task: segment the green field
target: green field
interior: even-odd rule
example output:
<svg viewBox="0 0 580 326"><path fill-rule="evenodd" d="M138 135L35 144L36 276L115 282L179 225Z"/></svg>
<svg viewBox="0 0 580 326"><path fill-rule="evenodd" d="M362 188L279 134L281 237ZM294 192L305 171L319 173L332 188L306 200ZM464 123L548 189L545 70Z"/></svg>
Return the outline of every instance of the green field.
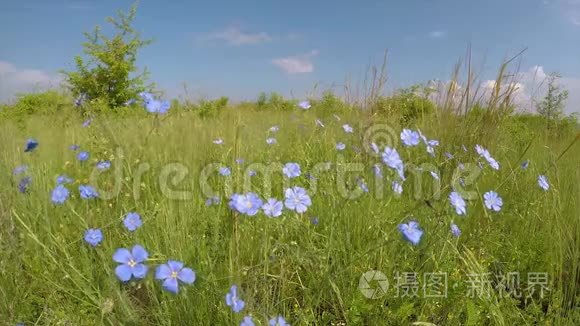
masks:
<svg viewBox="0 0 580 326"><path fill-rule="evenodd" d="M47 114L3 118L0 122L0 321L1 325L239 325L244 316L252 316L256 325L268 325L268 320L280 315L291 325L580 325L580 143L575 130L555 135L534 119L505 115L464 116L441 111L406 121L398 116L341 107L333 108L315 101L311 110L262 108L254 104L228 105L215 114L204 116L176 105L164 116L148 115L140 105L123 109L125 114L96 114L88 127L81 126L85 119L70 104ZM281 217L247 216L227 207L232 193L256 192L263 200L273 197L283 201L285 187L304 186L313 202L302 215L285 208ZM147 277L122 283L116 276L113 254L117 248L131 248L138 243L149 252ZM164 290L154 276L156 267L172 259L180 261L197 273L194 284L181 284L177 295ZM397 149L406 165L402 196L394 193L390 185L397 177L368 146L372 142ZM423 146L404 147L399 137L402 128L419 129L429 139L440 140L432 158ZM58 176L65 174L74 180L67 187L71 197L59 206L50 199ZM416 219L424 233L418 245L411 244L399 232L398 225ZM246 306L238 314L226 305L225 295L235 283ZM459 217L447 198L455 187L467 200L467 214ZM494 189L504 200L500 212L485 208L483 194ZM128 212L140 213L143 226L130 233L122 223ZM493 170L474 150L476 143L486 147L501 166ZM101 228L104 238L95 248L82 240L88 228ZM78 185L91 184L100 192L100 199L80 199ZM282 165L294 161L301 166L301 176L291 179L283 176ZM78 162L72 143L91 154L87 162ZM40 142L35 151L24 153L24 146L30 136ZM101 173L94 167L99 160L111 160L111 168ZM383 273L389 283L373 281L366 288L365 279ZM550 187L546 192L539 187L537 178L546 174ZM24 194L17 187L24 175L32 179ZM218 204L206 206L206 199L214 194L222 199ZM451 222L462 230L459 238L450 233ZM219 175L218 168L228 166L232 173L228 176ZM16 176L12 170L23 164L29 169ZM377 177L372 168L379 163L383 176ZM355 131L346 134L342 125L349 124ZM339 141L347 145L343 151L335 149ZM267 137L275 137L277 144L266 144ZM255 177L246 177L251 169L258 171ZM427 171L437 172L440 183ZM221 145L212 143L217 138L224 139ZM361 190L361 179L370 191ZM279 132L268 131L277 124ZM528 169L520 167L528 159ZM319 118L325 127L315 124Z"/></svg>

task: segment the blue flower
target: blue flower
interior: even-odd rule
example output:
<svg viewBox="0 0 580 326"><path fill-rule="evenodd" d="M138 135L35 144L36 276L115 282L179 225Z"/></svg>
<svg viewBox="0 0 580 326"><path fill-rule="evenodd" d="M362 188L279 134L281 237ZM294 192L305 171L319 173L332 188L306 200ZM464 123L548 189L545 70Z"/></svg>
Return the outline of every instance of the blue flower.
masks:
<svg viewBox="0 0 580 326"><path fill-rule="evenodd" d="M144 101L145 107L147 111L151 113L164 114L170 109L170 105L169 101L164 100L160 100L154 99L150 93Z"/></svg>
<svg viewBox="0 0 580 326"><path fill-rule="evenodd" d="M369 192L369 190L366 184L363 179L357 178L357 183L360 188L365 192Z"/></svg>
<svg viewBox="0 0 580 326"><path fill-rule="evenodd" d="M13 175L18 175L24 173L26 170L27 172L28 166L26 165L22 165L17 167L13 170Z"/></svg>
<svg viewBox="0 0 580 326"><path fill-rule="evenodd" d="M402 194L403 190L402 184L397 181L393 181L392 184L392 190L397 194Z"/></svg>
<svg viewBox="0 0 580 326"><path fill-rule="evenodd" d="M319 218L317 217L312 217L311 219L311 223L314 225L318 225L319 223Z"/></svg>
<svg viewBox="0 0 580 326"><path fill-rule="evenodd" d="M312 204L311 200L307 193L305 189L301 187L295 186L296 187L289 188L285 190L285 200L284 204L288 209L296 211L298 213L302 213L306 212L307 208Z"/></svg>
<svg viewBox="0 0 580 326"><path fill-rule="evenodd" d="M103 239L103 235L101 230L99 229L89 229L87 230L86 230L84 235L84 239L87 243L93 247L96 247Z"/></svg>
<svg viewBox="0 0 580 326"><path fill-rule="evenodd" d="M340 151L344 150L346 147L347 146L343 143L340 142L336 144L336 149Z"/></svg>
<svg viewBox="0 0 580 326"><path fill-rule="evenodd" d="M307 100L299 102L298 106L303 109L306 110L311 108L311 105L309 101Z"/></svg>
<svg viewBox="0 0 580 326"><path fill-rule="evenodd" d="M252 177L258 174L257 173L255 170L249 170L248 173L249 176Z"/></svg>
<svg viewBox="0 0 580 326"><path fill-rule="evenodd" d="M530 160L528 160L524 161L521 165L521 168L524 170L528 168L530 162L528 161Z"/></svg>
<svg viewBox="0 0 580 326"><path fill-rule="evenodd" d="M430 173L434 179L439 180L440 180L440 178L438 174L434 171L430 171Z"/></svg>
<svg viewBox="0 0 580 326"><path fill-rule="evenodd" d="M476 152L487 161L490 166L491 167L496 170L499 170L499 164L491 155L488 150L483 147L480 145L475 145Z"/></svg>
<svg viewBox="0 0 580 326"><path fill-rule="evenodd" d="M408 129L403 129L400 135L401 140L405 146L409 147L418 145L420 141L420 137L418 132Z"/></svg>
<svg viewBox="0 0 580 326"><path fill-rule="evenodd" d="M455 192L451 192L449 196L450 203L455 209L457 214L460 215L465 215L466 213L466 203L459 193Z"/></svg>
<svg viewBox="0 0 580 326"><path fill-rule="evenodd" d="M277 143L277 140L274 138L271 137L266 139L266 143L269 145L272 145Z"/></svg>
<svg viewBox="0 0 580 326"><path fill-rule="evenodd" d="M56 181L57 185L65 184L70 183L74 182L73 181L72 179L65 175L61 175L57 177Z"/></svg>
<svg viewBox="0 0 580 326"><path fill-rule="evenodd" d="M82 125L82 126L86 128L87 127L92 123L92 119L88 119L84 121Z"/></svg>
<svg viewBox="0 0 580 326"><path fill-rule="evenodd" d="M400 178L403 180L405 179L404 174L404 166L403 162L400 157L399 153L394 149L387 146L382 154L382 159L385 164L389 167L396 170L398 173Z"/></svg>
<svg viewBox="0 0 580 326"><path fill-rule="evenodd" d="M242 195L237 194L233 194L230 200L229 207L237 211L242 214L245 214L249 216L253 216L257 214L259 210L262 206L262 200L255 193L249 192L249 193Z"/></svg>
<svg viewBox="0 0 580 326"><path fill-rule="evenodd" d="M124 226L130 231L132 232L141 227L142 223L141 217L138 213L134 212L129 212L123 221Z"/></svg>
<svg viewBox="0 0 580 326"><path fill-rule="evenodd" d="M175 294L177 294L179 289L178 285L179 281L187 284L191 284L195 282L196 278L196 274L192 269L188 268L184 268L184 263L177 261L169 260L167 264L159 265L155 272L155 278L158 280L163 280L162 286L166 290Z"/></svg>
<svg viewBox="0 0 580 326"><path fill-rule="evenodd" d="M457 225L455 224L451 224L450 229L453 236L458 237L461 235L461 231Z"/></svg>
<svg viewBox="0 0 580 326"><path fill-rule="evenodd" d="M281 215L282 214L283 206L283 202L279 201L274 198L270 198L262 207L262 211L263 210L265 215L271 217L277 217Z"/></svg>
<svg viewBox="0 0 580 326"><path fill-rule="evenodd" d="M223 139L219 138L218 138L214 140L213 139L213 143L217 145L221 145L225 143L224 142Z"/></svg>
<svg viewBox="0 0 580 326"><path fill-rule="evenodd" d="M290 326L282 316L278 316L269 320L269 326Z"/></svg>
<svg viewBox="0 0 580 326"><path fill-rule="evenodd" d="M92 186L88 185L79 185L79 189L80 197L84 199L91 199L96 198L98 197L98 193Z"/></svg>
<svg viewBox="0 0 580 326"><path fill-rule="evenodd" d="M30 185L32 181L32 180L30 176L24 176L20 181L18 187L19 192L23 193L27 192L29 184Z"/></svg>
<svg viewBox="0 0 580 326"><path fill-rule="evenodd" d="M154 100L154 95L148 92L142 92L138 94L144 102L148 102Z"/></svg>
<svg viewBox="0 0 580 326"><path fill-rule="evenodd" d="M289 178L294 178L300 176L301 174L300 166L296 163L289 162L291 163L286 163L282 170L285 175Z"/></svg>
<svg viewBox="0 0 580 326"><path fill-rule="evenodd" d="M237 290L237 286L236 285L232 285L229 292L228 292L225 297L226 305L230 307L231 307L232 311L236 313L238 313L244 308L245 304L245 302L241 300L238 296Z"/></svg>
<svg viewBox="0 0 580 326"><path fill-rule="evenodd" d="M25 147L24 152L30 152L34 150L39 145L38 141L32 138L31 138L27 140Z"/></svg>
<svg viewBox="0 0 580 326"><path fill-rule="evenodd" d="M373 171L376 177L377 176L379 177L382 176L382 172L381 167L378 163L373 165Z"/></svg>
<svg viewBox="0 0 580 326"><path fill-rule="evenodd" d="M240 326L255 326L255 325L253 321L251 316L245 316L240 324Z"/></svg>
<svg viewBox="0 0 580 326"><path fill-rule="evenodd" d="M127 248L118 248L113 255L113 260L120 264L115 269L115 273L119 280L126 282L132 278L143 279L147 275L148 267L142 263L148 259L148 253L141 245L135 245L130 252Z"/></svg>
<svg viewBox="0 0 580 326"><path fill-rule="evenodd" d="M107 160L105 161L101 161L96 164L96 168L102 171L107 170L111 167L111 162Z"/></svg>
<svg viewBox="0 0 580 326"><path fill-rule="evenodd" d="M69 147L71 149L69 150L76 151L81 147L79 145L73 144Z"/></svg>
<svg viewBox="0 0 580 326"><path fill-rule="evenodd" d="M426 151L432 156L434 156L435 152L435 147L439 145L439 141L437 140L427 140L429 141L425 141L426 147Z"/></svg>
<svg viewBox="0 0 580 326"><path fill-rule="evenodd" d="M245 162L244 159L240 158L238 158L234 161L238 164L243 164Z"/></svg>
<svg viewBox="0 0 580 326"><path fill-rule="evenodd" d="M483 195L485 206L489 209L497 212L500 211L503 204L503 201L501 197L494 191L490 191L488 192L487 192Z"/></svg>
<svg viewBox="0 0 580 326"><path fill-rule="evenodd" d="M411 221L406 224L399 224L398 228L402 235L410 242L414 245L417 245L420 241L421 238L423 234L423 232L420 228L418 223L415 221Z"/></svg>
<svg viewBox="0 0 580 326"><path fill-rule="evenodd" d="M353 133L353 129L350 125L346 124L345 123L342 127L345 132L348 133Z"/></svg>
<svg viewBox="0 0 580 326"><path fill-rule="evenodd" d="M205 203L207 205L205 206L218 205L221 201L220 197L216 196L213 196L209 198L208 198Z"/></svg>
<svg viewBox="0 0 580 326"><path fill-rule="evenodd" d="M77 154L77 159L82 162L88 160L90 156L90 154L89 153L85 151L82 151Z"/></svg>
<svg viewBox="0 0 580 326"><path fill-rule="evenodd" d="M544 175L539 175L538 178L538 185L545 191L547 191L550 187L548 180L548 178Z"/></svg>
<svg viewBox="0 0 580 326"><path fill-rule="evenodd" d="M65 187L63 185L59 185L52 191L51 195L51 199L54 204L63 204L68 198L70 194L69 190Z"/></svg>
<svg viewBox="0 0 580 326"><path fill-rule="evenodd" d="M219 170L220 175L225 176L229 176L231 174L231 170L227 167L221 167Z"/></svg>

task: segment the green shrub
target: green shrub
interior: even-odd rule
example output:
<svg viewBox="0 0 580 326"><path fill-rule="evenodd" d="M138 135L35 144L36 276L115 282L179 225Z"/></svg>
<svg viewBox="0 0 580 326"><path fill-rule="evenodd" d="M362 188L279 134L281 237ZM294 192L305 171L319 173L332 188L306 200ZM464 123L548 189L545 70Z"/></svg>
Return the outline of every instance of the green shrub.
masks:
<svg viewBox="0 0 580 326"><path fill-rule="evenodd" d="M379 97L373 107L373 111L390 118L394 117L398 117L402 125L405 126L414 122L418 119L428 116L435 112L436 106L432 101L427 98L428 94L426 88L420 85L416 85L398 91L395 95L388 97Z"/></svg>

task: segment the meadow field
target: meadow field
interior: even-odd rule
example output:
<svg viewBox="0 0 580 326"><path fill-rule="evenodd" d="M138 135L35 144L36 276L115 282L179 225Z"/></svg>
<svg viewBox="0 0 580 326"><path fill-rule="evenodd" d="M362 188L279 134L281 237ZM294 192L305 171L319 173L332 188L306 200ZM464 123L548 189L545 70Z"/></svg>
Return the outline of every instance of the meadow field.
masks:
<svg viewBox="0 0 580 326"><path fill-rule="evenodd" d="M0 126L0 322L4 325L321 325L576 325L580 324L580 144L576 130L554 134L533 119L491 113L460 115L442 109L411 119L314 100L308 110L304 103L281 109L251 103L224 106L212 114L200 115L198 111L173 103L167 114L148 114L138 102L116 114L96 114L73 106L72 102L48 113L1 118Z"/></svg>

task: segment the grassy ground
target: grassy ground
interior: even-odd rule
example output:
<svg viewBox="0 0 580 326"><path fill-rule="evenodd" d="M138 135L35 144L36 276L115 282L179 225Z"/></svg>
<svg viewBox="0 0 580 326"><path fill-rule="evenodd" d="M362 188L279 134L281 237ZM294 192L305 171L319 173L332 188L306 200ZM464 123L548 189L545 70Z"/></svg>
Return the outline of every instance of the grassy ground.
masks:
<svg viewBox="0 0 580 326"><path fill-rule="evenodd" d="M524 139L509 121L475 125L450 116L436 116L411 123L431 139L441 140L434 159L422 147L404 148L398 138L401 128L395 119L381 120L363 113L339 112L340 121L315 107L308 111L265 112L228 109L218 117L202 119L192 112L173 112L159 119L151 116L128 118L96 117L88 128L83 128L80 116L69 112L0 123L0 320L2 324L107 325L239 325L244 315L252 315L256 325L266 325L269 319L280 314L292 325L406 325L417 322L452 325L531 325L536 324L571 325L580 323L580 255L580 169L580 141L559 158L576 135L548 138L542 130L530 130ZM228 197L233 192L255 191L261 196L282 199L284 185L300 185L309 190L313 203L303 215L285 210L280 218L236 215L227 206ZM117 248L129 248L140 243L149 253L150 274L143 280L123 284L115 277L112 255ZM382 160L364 149L373 140L396 147L407 165L403 196L396 196L390 188L394 174L382 163L383 179L376 178L371 167ZM177 296L166 292L153 276L153 269L169 259L181 260L198 274L194 285L182 285ZM477 176L464 187L475 196L467 203L467 217L458 216L448 202L454 176ZM376 298L366 298L358 287L362 275L371 270L383 272L389 283L387 294L375 293ZM53 205L49 197L60 173L72 177L71 198L63 205ZM404 240L396 226L416 219L425 233L417 247ZM478 167L474 144L485 145L501 165L500 170ZM237 284L246 307L238 315L225 305L224 297L232 284ZM498 192L505 202L500 212L486 210L481 196L490 189ZM299 162L303 175L286 181L275 163ZM26 194L16 188L21 176L12 176L13 167L28 164L27 175L33 179ZM92 182L101 192L102 198L91 201L79 199L78 185ZM121 220L131 210L141 214L144 224L133 233L126 230ZM86 228L101 228L105 239L94 249L82 240ZM446 273L447 287L444 298L435 296L432 273ZM244 190L243 183L248 170L269 167L275 170L270 179L259 173ZM79 163L68 146L75 143L92 154L88 162ZM22 152L26 138L35 137L41 143L33 153ZM110 158L113 168L101 174L95 172L95 162ZM420 167L437 170L441 178L440 186L428 173L411 172ZM551 187L547 192L538 188L537 175L547 174ZM230 166L232 174L225 178L212 170L213 164ZM214 192L221 197L221 205L206 206L205 199ZM457 239L449 230L453 221L463 232ZM364 179L370 191L361 192L356 177ZM334 149L337 141L347 144L344 152ZM342 125L348 122L355 133L344 133ZM266 145L268 135L277 138L277 145ZM318 169L324 161L332 163L329 171ZM519 164L529 158L530 167L524 171ZM268 131L273 124L281 126L277 134ZM321 118L326 128L317 127L314 119ZM220 136L225 142L221 146L211 142ZM465 163L465 171L458 170L458 163ZM443 152L454 153L451 160Z"/></svg>

